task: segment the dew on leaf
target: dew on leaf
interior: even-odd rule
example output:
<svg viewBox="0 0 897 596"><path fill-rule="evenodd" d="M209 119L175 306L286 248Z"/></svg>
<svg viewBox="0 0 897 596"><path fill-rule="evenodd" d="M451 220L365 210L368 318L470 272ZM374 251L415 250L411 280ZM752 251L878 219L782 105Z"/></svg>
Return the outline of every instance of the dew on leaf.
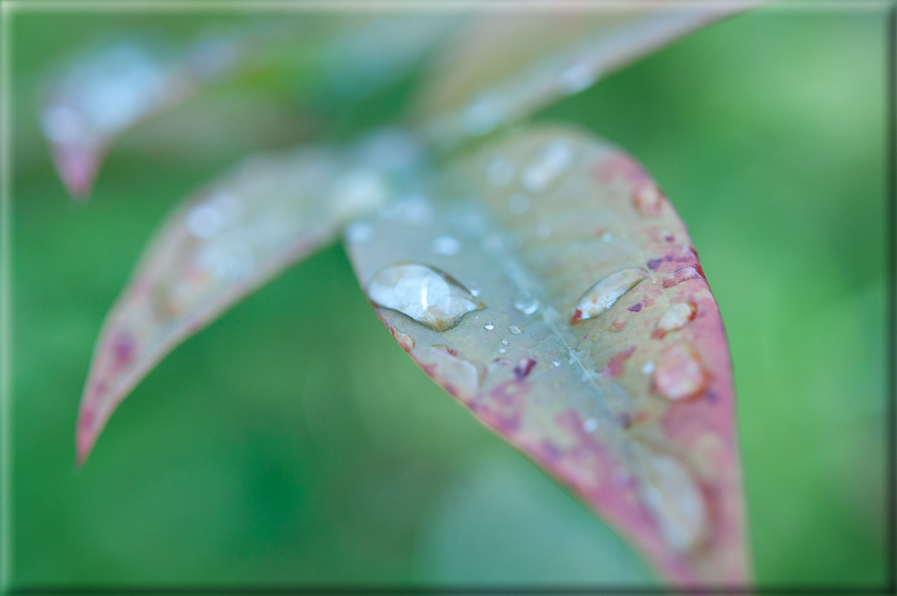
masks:
<svg viewBox="0 0 897 596"><path fill-rule="evenodd" d="M660 317L657 323L657 330L662 334L681 329L696 317L697 309L697 305L692 302L686 302L673 305Z"/></svg>
<svg viewBox="0 0 897 596"><path fill-rule="evenodd" d="M558 367L561 365L561 361L556 359L554 360L552 360L552 364L556 367Z"/></svg>
<svg viewBox="0 0 897 596"><path fill-rule="evenodd" d="M699 358L692 348L681 343L668 348L662 353L653 376L653 386L656 391L668 399L677 400L695 397L699 395L704 391L709 380L707 375Z"/></svg>
<svg viewBox="0 0 897 596"><path fill-rule="evenodd" d="M573 162L574 153L570 145L564 141L555 141L544 146L535 160L528 164L522 172L521 181L524 188L530 193L537 194L545 191L547 187L569 169Z"/></svg>
<svg viewBox="0 0 897 596"><path fill-rule="evenodd" d="M657 522L664 542L675 552L686 552L693 549L705 535L707 527L707 510L700 488L684 465L671 456L658 454L652 454L643 459L644 470L639 487L639 492L643 501Z"/></svg>
<svg viewBox="0 0 897 596"><path fill-rule="evenodd" d="M461 243L455 238L451 236L445 235L434 238L432 242L433 251L439 254L447 256L454 256L460 253L461 249Z"/></svg>
<svg viewBox="0 0 897 596"><path fill-rule="evenodd" d="M334 190L333 198L335 211L345 216L351 216L369 211L380 206L385 202L388 195L388 189L382 176L372 170L358 169L347 174L340 181Z"/></svg>
<svg viewBox="0 0 897 596"><path fill-rule="evenodd" d="M376 274L367 287L367 293L370 300L379 306L395 310L436 331L443 332L456 326L465 314L481 309L485 306L475 299L467 288L450 276L432 267L411 263L406 263L386 267Z"/></svg>
<svg viewBox="0 0 897 596"><path fill-rule="evenodd" d="M222 227L224 222L224 218L221 213L216 207L206 204L200 204L192 208L187 215L186 224L189 231L196 237L202 239L209 239L218 234Z"/></svg>
<svg viewBox="0 0 897 596"><path fill-rule="evenodd" d="M578 302L571 319L571 325L582 320L597 317L605 312L623 295L649 275L642 269L626 269L610 275L599 281L585 292Z"/></svg>
<svg viewBox="0 0 897 596"><path fill-rule="evenodd" d="M685 267L687 268L680 269L672 273L665 277L662 283L663 287L666 288L672 287L690 279L696 279L704 277L693 267Z"/></svg>
<svg viewBox="0 0 897 596"><path fill-rule="evenodd" d="M523 329L517 326L512 325L508 327L508 329L513 335L520 335L525 332L524 331Z"/></svg>
<svg viewBox="0 0 897 596"><path fill-rule="evenodd" d="M509 343L508 340L504 339L502 340L501 341L502 345L506 346L510 344Z"/></svg>
<svg viewBox="0 0 897 596"><path fill-rule="evenodd" d="M539 300L530 295L529 293L520 291L512 300L512 305L514 309L523 314L527 315L531 315L538 311L540 304Z"/></svg>
<svg viewBox="0 0 897 596"><path fill-rule="evenodd" d="M492 321L487 321L484 326L485 329L490 331L494 329L494 325Z"/></svg>
<svg viewBox="0 0 897 596"><path fill-rule="evenodd" d="M599 420L596 418L587 418L583 423L583 430L587 433L591 433L595 431L599 426Z"/></svg>
<svg viewBox="0 0 897 596"><path fill-rule="evenodd" d="M644 374L649 375L654 372L655 368L655 364L651 361L647 361L641 368L641 372Z"/></svg>
<svg viewBox="0 0 897 596"><path fill-rule="evenodd" d="M662 194L655 184L651 183L645 183L634 190L633 197L633 201L636 207L641 214L652 217L662 214L663 200Z"/></svg>
<svg viewBox="0 0 897 596"><path fill-rule="evenodd" d="M561 93L565 95L571 95L579 92L585 89L594 83L597 78L597 74L594 68L589 64L585 62L579 62L569 67L560 74L558 81L558 87Z"/></svg>
<svg viewBox="0 0 897 596"><path fill-rule="evenodd" d="M498 351L499 354L505 354L507 353L507 349L505 348L500 348Z"/></svg>

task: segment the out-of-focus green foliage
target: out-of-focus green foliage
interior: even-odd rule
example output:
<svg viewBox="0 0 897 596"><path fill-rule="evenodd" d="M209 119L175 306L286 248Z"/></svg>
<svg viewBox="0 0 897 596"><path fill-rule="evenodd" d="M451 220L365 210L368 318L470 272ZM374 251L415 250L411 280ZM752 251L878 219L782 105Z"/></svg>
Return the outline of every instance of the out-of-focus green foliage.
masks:
<svg viewBox="0 0 897 596"><path fill-rule="evenodd" d="M73 475L73 420L96 332L147 239L171 206L247 151L300 140L233 120L237 139L206 146L204 139L228 138L212 125L178 150L151 142L154 127L178 122L178 112L135 132L110 156L88 207L71 203L52 172L36 128L39 73L96 36L151 32L183 39L218 17L31 15L15 18L14 344L15 584L130 583L361 583L509 581L653 582L638 558L569 496L479 425L415 367L373 316L340 248L328 249L265 287L178 349L140 385L115 416L85 469ZM546 111L539 118L575 122L621 145L653 172L688 226L723 314L733 354L756 580L762 584L880 583L883 574L884 102L884 23L883 15L760 10L700 32ZM397 84L339 119L334 131L342 137L398 114L408 97L406 84ZM285 90L275 102L278 110L294 109ZM254 93L248 88L229 91L234 102ZM291 81L268 82L288 91Z"/></svg>

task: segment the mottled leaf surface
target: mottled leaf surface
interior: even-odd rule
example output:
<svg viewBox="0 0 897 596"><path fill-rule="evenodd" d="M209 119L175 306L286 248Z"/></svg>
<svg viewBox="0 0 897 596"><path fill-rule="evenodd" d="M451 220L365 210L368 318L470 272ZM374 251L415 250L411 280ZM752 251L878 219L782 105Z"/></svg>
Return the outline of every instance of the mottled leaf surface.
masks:
<svg viewBox="0 0 897 596"><path fill-rule="evenodd" d="M730 358L720 314L683 223L651 177L628 155L598 139L568 129L542 128L513 134L484 148L433 183L420 217L405 217L396 209L365 222L365 232L346 239L359 279L387 328L422 368L482 422L582 497L603 519L625 536L671 581L688 585L743 585L749 574Z"/></svg>
<svg viewBox="0 0 897 596"><path fill-rule="evenodd" d="M336 237L345 223L384 204L393 192L393 188L421 156L413 136L389 129L373 135L354 148L340 152L333 148L309 148L286 154L250 158L221 179L209 185L174 211L156 234L130 282L108 316L98 341L80 407L76 441L78 460L83 463L102 428L121 400L171 349L278 272Z"/></svg>
<svg viewBox="0 0 897 596"><path fill-rule="evenodd" d="M508 5L493 8L479 19L474 20L444 53L433 69L419 99L418 114L435 140L450 147L467 137L485 135L500 126L518 121L561 97L579 92L611 72L711 22L760 3L755 0L734 0L730 2L713 2L686 5L660 2L563 7Z"/></svg>

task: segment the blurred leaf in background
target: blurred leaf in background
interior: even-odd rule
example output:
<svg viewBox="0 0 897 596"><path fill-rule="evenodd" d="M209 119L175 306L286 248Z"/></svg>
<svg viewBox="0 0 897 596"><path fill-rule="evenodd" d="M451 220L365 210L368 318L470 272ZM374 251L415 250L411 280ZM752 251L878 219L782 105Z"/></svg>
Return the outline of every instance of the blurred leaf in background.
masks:
<svg viewBox="0 0 897 596"><path fill-rule="evenodd" d="M149 35L186 42L205 29L246 24L249 16L17 14L14 23L14 277L15 585L252 583L359 584L508 582L647 583L655 581L639 558L569 495L477 423L416 368L373 315L340 248L327 249L257 292L165 359L123 404L86 468L73 475L72 427L96 332L151 233L173 204L247 152L286 145L321 132L300 104L292 71L224 91L214 99L224 115L199 118L204 106L190 102L147 126L137 125L110 156L87 208L70 202L55 176L39 135L37 112L43 73L96 39ZM879 585L884 574L884 271L885 21L883 12L778 10L770 7L706 29L539 114L538 120L574 122L622 146L651 170L687 224L723 313L733 354L754 563L758 584ZM364 100L363 107L339 114L326 134L345 139L397 116L409 101L412 75L392 81ZM192 140L173 147L164 131L188 124Z"/></svg>

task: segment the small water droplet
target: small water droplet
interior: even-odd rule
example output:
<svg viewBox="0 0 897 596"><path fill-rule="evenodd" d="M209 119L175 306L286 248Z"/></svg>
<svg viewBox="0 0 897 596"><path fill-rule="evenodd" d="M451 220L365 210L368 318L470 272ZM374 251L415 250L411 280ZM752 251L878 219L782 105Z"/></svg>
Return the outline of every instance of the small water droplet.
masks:
<svg viewBox="0 0 897 596"><path fill-rule="evenodd" d="M507 353L507 349L505 348L500 348L498 351L499 354L505 354Z"/></svg>
<svg viewBox="0 0 897 596"><path fill-rule="evenodd" d="M659 319L657 323L657 329L660 333L661 338L665 333L681 329L696 317L697 309L697 305L692 302L686 302L671 306Z"/></svg>
<svg viewBox="0 0 897 596"><path fill-rule="evenodd" d="M372 225L362 222L354 222L347 228L346 235L349 242L359 244L369 242L373 237L374 231Z"/></svg>
<svg viewBox="0 0 897 596"><path fill-rule="evenodd" d="M597 78L597 74L594 68L589 64L585 62L579 62L569 67L560 74L558 82L559 91L564 95L571 95L579 92L585 89L594 83Z"/></svg>
<svg viewBox="0 0 897 596"><path fill-rule="evenodd" d="M654 372L655 368L655 364L651 361L647 361L641 368L641 372L646 375L649 375Z"/></svg>
<svg viewBox="0 0 897 596"><path fill-rule="evenodd" d="M560 367L561 363L561 361L556 359L554 360L552 360L552 364L556 367Z"/></svg>
<svg viewBox="0 0 897 596"><path fill-rule="evenodd" d="M495 94L485 94L481 96L465 110L461 117L461 123L462 127L469 135L478 136L488 133L492 130L500 123L503 118L504 109L501 100Z"/></svg>
<svg viewBox="0 0 897 596"><path fill-rule="evenodd" d="M516 215L521 215L527 212L530 206L530 199L524 193L516 193L509 198L508 207L511 212Z"/></svg>
<svg viewBox="0 0 897 596"><path fill-rule="evenodd" d="M652 454L643 459L642 474L639 490L640 496L658 524L662 538L670 548L678 552L684 552L693 549L704 537L707 526L707 510L701 490L686 467L670 455Z"/></svg>
<svg viewBox="0 0 897 596"><path fill-rule="evenodd" d="M512 307L519 312L526 315L531 315L538 311L540 305L539 301L527 292L518 292L512 300Z"/></svg>
<svg viewBox="0 0 897 596"><path fill-rule="evenodd" d="M633 201L639 212L646 216L654 217L662 214L663 202L662 194L655 184L649 182L637 187L633 193Z"/></svg>
<svg viewBox="0 0 897 596"><path fill-rule="evenodd" d="M583 429L586 433L590 433L594 432L598 428L600 424L598 418L587 418L583 423Z"/></svg>
<svg viewBox="0 0 897 596"><path fill-rule="evenodd" d="M570 323L574 324L582 320L596 317L606 312L623 295L648 276L644 270L638 269L626 269L605 277L586 291L578 302Z"/></svg>
<svg viewBox="0 0 897 596"><path fill-rule="evenodd" d="M406 352L410 352L415 346L415 340L410 335L400 332L394 330L393 334L395 338L400 345Z"/></svg>
<svg viewBox="0 0 897 596"><path fill-rule="evenodd" d="M492 159L487 167L487 177L492 185L499 187L506 186L512 182L516 174L516 167L512 161L504 157L497 157Z"/></svg>
<svg viewBox="0 0 897 596"><path fill-rule="evenodd" d="M665 277L662 284L664 288L669 288L691 279L698 279L704 277L693 267L685 267L687 268L680 269L672 273Z"/></svg>
<svg viewBox="0 0 897 596"><path fill-rule="evenodd" d="M429 266L410 263L389 266L378 272L367 286L368 298L377 305L400 312L436 331L443 332L456 326L465 314L484 308L483 304L473 298L469 290L452 277Z"/></svg>
<svg viewBox="0 0 897 596"><path fill-rule="evenodd" d="M709 381L708 377L698 356L691 347L681 344L677 344L666 349L662 354L653 376L653 389L670 400L677 400L697 397L704 392Z"/></svg>
<svg viewBox="0 0 897 596"><path fill-rule="evenodd" d="M335 211L341 215L348 217L364 213L384 204L389 193L386 183L382 176L373 170L360 169L350 172L342 177L333 192L333 202Z"/></svg>
<svg viewBox="0 0 897 596"><path fill-rule="evenodd" d="M611 242L613 239L613 235L609 233L606 232L602 234L600 238L602 242Z"/></svg>
<svg viewBox="0 0 897 596"><path fill-rule="evenodd" d="M202 239L209 239L217 235L221 229L224 222L224 218L219 210L212 205L200 204L192 208L188 213L186 223L189 230L195 237Z"/></svg>
<svg viewBox="0 0 897 596"><path fill-rule="evenodd" d="M492 321L487 321L484 326L485 329L490 331L494 329L494 325Z"/></svg>
<svg viewBox="0 0 897 596"><path fill-rule="evenodd" d="M555 141L544 146L535 160L527 165L521 176L521 183L528 192L535 194L541 193L553 182L569 169L573 162L574 153L572 147L565 141Z"/></svg>
<svg viewBox="0 0 897 596"><path fill-rule="evenodd" d="M523 329L517 326L512 325L508 327L508 329L513 335L519 335L525 332Z"/></svg>
<svg viewBox="0 0 897 596"><path fill-rule="evenodd" d="M432 250L438 254L448 256L454 256L460 253L461 249L461 244L457 239L451 236L445 235L434 238L432 242Z"/></svg>
<svg viewBox="0 0 897 596"><path fill-rule="evenodd" d="M504 339L501 341L502 345L506 346L509 345L509 344L508 340Z"/></svg>

